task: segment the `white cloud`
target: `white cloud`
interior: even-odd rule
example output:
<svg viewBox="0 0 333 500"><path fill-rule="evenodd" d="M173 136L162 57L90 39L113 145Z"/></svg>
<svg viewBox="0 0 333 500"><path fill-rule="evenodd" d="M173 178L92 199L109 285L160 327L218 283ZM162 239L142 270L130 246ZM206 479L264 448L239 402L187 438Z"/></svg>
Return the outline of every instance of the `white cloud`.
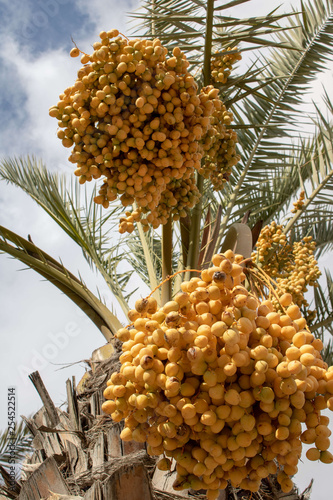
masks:
<svg viewBox="0 0 333 500"><path fill-rule="evenodd" d="M77 5L82 12L89 12L91 22L95 24L96 37L100 31L105 30L117 29L125 35L129 34L130 26L128 22L129 18L127 14L138 8L140 4L139 0L126 0L121 2L118 0L95 0L92 7L91 0L80 0Z"/></svg>
<svg viewBox="0 0 333 500"><path fill-rule="evenodd" d="M8 34L11 36L20 37L21 35L22 25L30 19L32 11L32 3L28 1L22 2L18 0L0 0L0 6L2 13L2 21L0 28L1 35Z"/></svg>
<svg viewBox="0 0 333 500"><path fill-rule="evenodd" d="M73 67L73 61L65 52L60 49L43 53L37 57L27 51L22 51L18 43L13 40L5 39L4 44L4 52L3 57L6 63L11 63L17 79L16 92L23 95L23 109L18 111L23 122L16 121L6 128L5 149L2 153L12 154L33 152L43 157L52 167L59 162L64 164L69 153L65 151L56 135L57 122L48 115L49 107L57 103L59 94L75 80L77 68ZM15 108L15 101L11 105Z"/></svg>

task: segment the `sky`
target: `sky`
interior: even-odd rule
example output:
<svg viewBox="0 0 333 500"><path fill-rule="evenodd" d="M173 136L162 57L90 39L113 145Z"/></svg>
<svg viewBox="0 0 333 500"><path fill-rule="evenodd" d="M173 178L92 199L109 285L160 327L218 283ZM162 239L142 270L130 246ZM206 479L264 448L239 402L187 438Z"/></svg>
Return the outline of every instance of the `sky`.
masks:
<svg viewBox="0 0 333 500"><path fill-rule="evenodd" d="M2 49L0 53L0 157L30 154L42 158L50 170L72 175L73 167L67 160L69 150L65 150L56 136L56 121L48 116L49 107L56 103L61 92L74 82L80 62L69 57L73 38L82 51L89 52L100 31L116 28L126 35L130 32L127 13L139 7L139 0L36 0L0 0L0 37ZM65 381L74 374L78 382L84 373L86 365L81 361L89 358L92 351L105 343L103 336L70 300L32 271L24 269L24 265L4 255L0 255L0 332L2 343L2 364L0 386L0 429L5 429L7 424L6 404L8 387L15 386L17 397L17 415L29 415L37 411L41 404L39 397L28 378L28 374L38 369L54 402L60 406L66 399ZM80 250L30 198L17 189L0 182L0 223L26 238L29 233L37 245L55 258L61 258L65 266L76 274L78 270L93 293L97 285L108 306L117 308L105 284L87 265ZM329 483L328 466L304 461L295 481L302 491L313 476L315 480L313 498L317 500L325 499ZM232 15L247 16L266 13L282 3L281 11L289 10L290 5L299 5L296 1L284 2L273 0L253 0L234 9ZM329 70L322 81L315 84L313 95L318 96L322 82L328 85L333 72ZM328 265L329 256L322 261Z"/></svg>

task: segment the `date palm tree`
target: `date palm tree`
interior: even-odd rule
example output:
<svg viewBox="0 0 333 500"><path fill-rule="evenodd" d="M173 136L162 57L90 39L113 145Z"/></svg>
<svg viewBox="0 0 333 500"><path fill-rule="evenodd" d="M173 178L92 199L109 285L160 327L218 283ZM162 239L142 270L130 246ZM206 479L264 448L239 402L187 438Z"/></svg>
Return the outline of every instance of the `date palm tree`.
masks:
<svg viewBox="0 0 333 500"><path fill-rule="evenodd" d="M187 56L200 88L212 83L211 58L228 48L241 50L243 60L225 83L214 83L219 89L221 98L234 117L233 129L237 132L240 161L233 169L223 191L213 191L209 182L198 174L197 185L202 197L189 215L178 222L168 223L161 229L144 232L139 224L133 233L112 239L122 207L115 201L108 210L102 210L94 204L90 195L68 178L48 171L44 164L32 157L2 159L0 169L0 178L26 192L80 247L86 260L100 273L125 315L129 309L129 300L141 292L129 288L132 278L140 279L143 285L153 290L167 277L180 270L198 269L228 245L243 241L247 252L251 250L260 228L274 221L284 224L284 233L292 243L310 235L316 242L316 258L319 259L333 248L333 173L332 158L333 128L331 118L333 107L328 95L324 92L324 111L313 103L311 110L305 112L303 105L311 92L313 83L326 69L333 53L333 0L301 1L298 10L283 15L275 11L243 19L234 16L233 9L252 0L215 1L211 0L147 0L132 16L135 35L146 38L159 38L170 50L177 45ZM55 285L89 316L109 343L121 325L120 320L86 286L82 280L32 242L1 226L0 231L0 250L19 260ZM317 313L309 322L311 331L325 342L324 358L330 363L333 357L332 341L327 339L327 332L333 334L333 281L326 270L326 284L319 282L314 292L313 307ZM189 271L167 282L154 293L159 304L165 303L179 287L181 280L190 276ZM306 194L304 204L291 214L290 208L302 189ZM268 489L273 498L280 498L273 485L265 484L264 496ZM125 260L127 264L125 271L119 269ZM238 496L234 489L229 495ZM267 259L274 256L274 248Z"/></svg>

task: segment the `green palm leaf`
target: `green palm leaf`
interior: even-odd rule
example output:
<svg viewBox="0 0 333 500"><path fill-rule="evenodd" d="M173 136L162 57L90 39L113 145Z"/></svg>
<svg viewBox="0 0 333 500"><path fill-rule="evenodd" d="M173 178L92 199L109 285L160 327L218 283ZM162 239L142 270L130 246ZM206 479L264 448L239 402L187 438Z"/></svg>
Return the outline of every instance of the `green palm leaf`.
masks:
<svg viewBox="0 0 333 500"><path fill-rule="evenodd" d="M0 433L0 465L6 469L7 469L10 462L11 455L11 451L8 447L9 442L12 446L12 449L15 449L15 455L16 463L23 460L25 457L25 455L31 451L32 436L31 435L23 420L21 420L20 423L15 425L15 430L13 436L10 431L12 430L8 429Z"/></svg>
<svg viewBox="0 0 333 500"><path fill-rule="evenodd" d="M316 317L310 324L310 329L316 336L322 340L325 346L324 351L322 354L325 361L330 365L333 363L333 344L332 337L327 343L326 338L326 332L333 336L333 280L330 273L327 269L325 272L326 281L326 285L325 289L320 283L314 290L314 298L312 306L314 307L317 313Z"/></svg>
<svg viewBox="0 0 333 500"><path fill-rule="evenodd" d="M90 195L86 189L82 200L82 187L72 179L70 183L65 176L50 172L46 168L42 162L37 162L33 157L9 159L0 161L0 178L23 190L46 211L51 218L61 227L82 250L84 256L90 265L95 267L100 273L126 315L129 308L124 297L124 290L131 273L126 273L125 282L123 278L123 273L119 273L117 269L120 262L117 256L119 249L118 236L114 243L110 244L112 234L118 234L115 230L116 224L114 220L116 216L121 214L121 207L115 205L107 212L103 213L102 208L93 202L94 192Z"/></svg>
<svg viewBox="0 0 333 500"><path fill-rule="evenodd" d="M314 220L312 224L311 231L308 232L312 237L316 243L316 258L319 258L326 252L332 251L333 247L333 226L331 221L333 216L332 212L329 217L326 218L318 217L319 220Z"/></svg>
<svg viewBox="0 0 333 500"><path fill-rule="evenodd" d="M138 11L130 15L134 19L140 20L140 24L135 26L134 32L146 38L153 38L157 37L171 49L176 46L180 47L185 53L190 63L190 70L196 74L199 84L211 84L210 71L210 58L213 50L217 53L229 47L234 47L241 42L241 51L252 50L256 47L271 46L271 47L282 46L290 50L294 50L293 46L274 39L271 35L278 31L291 28L279 26L278 21L291 14L275 15L275 10L266 16L261 16L243 19L231 17L232 7L246 3L251 0L237 0L229 2L221 6L215 6L213 0L204 1L196 0L185 0L177 2L170 0L148 0ZM260 81L250 72L230 81L225 85L216 85L222 88L226 98L230 93L234 94L247 82ZM203 74L197 74L198 65L203 69ZM263 85L262 78L259 85ZM222 11L227 11L226 16ZM258 71L255 75L259 77ZM202 47L206 47L203 52Z"/></svg>
<svg viewBox="0 0 333 500"><path fill-rule="evenodd" d="M262 209L267 217L280 212L301 184L296 182L298 173L294 163L303 164L305 160L299 157L295 163L295 151L309 157L317 148L315 141L309 146L305 146L305 139L297 146L292 146L289 137L295 126L309 122L301 113L298 104L304 100L304 96L318 71L324 67L328 57L332 54L333 30L333 7L331 3L317 0L304 7L303 16L297 16L297 28L293 19L289 20L294 29L287 34L280 32L275 35L282 41L288 39L299 51L282 51L275 48L268 60L263 59L263 63L268 65L263 75L271 78L278 77L256 94L244 98L240 103L233 104L232 109L241 125L251 122L256 126L252 129L242 128L238 132L242 161L234 170L229 189L224 194L225 215L222 223L219 244L226 229L234 222L240 219L247 210L257 211ZM324 152L321 144L320 151L321 162L329 159L329 147ZM287 196L283 195L283 185L293 186L293 194L290 187L286 190ZM316 139L325 137L322 126ZM304 177L310 178L309 169ZM312 10L317 9L314 17ZM321 168L318 162L316 169ZM330 40L330 44L323 43ZM308 31L304 28L308 25ZM290 183L291 178L294 182Z"/></svg>
<svg viewBox="0 0 333 500"><path fill-rule="evenodd" d="M327 139L333 132L332 125L327 124L319 127L313 139L300 139L299 144L291 146L285 153L285 158L284 162L275 161L275 171L268 169L267 175L260 180L256 171L253 177L249 171L248 179L254 178L251 186L255 186L255 190L249 191L247 183L243 186L237 199L237 206L232 215L232 219L239 220L247 210L251 211L250 225L254 225L259 216L265 224L274 219L279 220L285 215L292 201L297 199L297 194L300 189L305 189L307 199L303 209L296 213L287 223L286 232L292 229L296 231L299 239L309 233L309 225L318 222L322 223L326 221L318 215L323 210L322 216L331 218L332 198L331 192L332 188L332 145ZM321 236L317 243L322 247L325 241ZM324 236L322 229L320 233Z"/></svg>
<svg viewBox="0 0 333 500"><path fill-rule="evenodd" d="M72 300L77 305L82 309L101 331L105 338L109 341L116 332L122 326L119 321L97 297L88 290L84 283L77 278L71 273L61 264L41 250L32 243L3 227L0 227L0 251L6 253L19 260L37 272L58 288Z"/></svg>

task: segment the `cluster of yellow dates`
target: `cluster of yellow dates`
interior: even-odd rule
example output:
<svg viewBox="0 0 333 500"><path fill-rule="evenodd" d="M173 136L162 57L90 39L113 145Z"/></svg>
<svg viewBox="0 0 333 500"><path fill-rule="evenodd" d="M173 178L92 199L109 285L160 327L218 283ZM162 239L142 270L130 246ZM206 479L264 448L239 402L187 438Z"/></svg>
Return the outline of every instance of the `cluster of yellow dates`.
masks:
<svg viewBox="0 0 333 500"><path fill-rule="evenodd" d="M262 479L273 473L277 473L277 480L285 493L294 487L291 478L296 472L304 443L312 445L306 453L308 459L332 463L333 457L328 450L330 443L329 419L320 413L327 408L333 410L333 369L324 362L320 354L323 344L311 334L298 306L292 303L292 297L287 292L279 297L280 310L276 310L271 300L260 300L249 292L242 284L245 277L242 256L229 251L214 255L212 267L201 271L201 275L183 283L179 292L160 309L153 297L138 300L129 315L132 326L117 331L117 338L123 341L120 373L113 373L104 392L103 410L116 422L124 421L121 439L147 443L148 454L165 456L158 462L159 469L168 470L175 463L176 473L174 485L175 490L191 488L195 490L205 489L209 500L217 498L221 489L226 488L227 484L254 492L258 490Z"/></svg>
<svg viewBox="0 0 333 500"><path fill-rule="evenodd" d="M57 104L50 108L50 115L58 119L59 130L58 135L65 147L73 147L69 160L77 165L75 172L81 184L104 176L103 183L94 201L106 207L119 196L124 207L133 206L120 221L119 229L121 233L133 231L135 223L140 221L145 231L167 223L170 216L174 221L184 216L200 200L195 177L197 170L206 178L211 178L214 189L222 189L230 174L231 169L239 160L236 150L237 133L227 128L233 118L218 97L218 90L211 86L199 90L194 78L187 70L189 64L183 52L177 47L173 49L172 57L168 57L168 51L159 40L129 39L120 36L118 30L100 32L100 41L93 45L94 51L91 55L83 54L80 61L85 65L78 71L78 77L74 85L65 90ZM76 48L71 51L72 56L80 55L80 51Z"/></svg>
<svg viewBox="0 0 333 500"><path fill-rule="evenodd" d="M252 255L254 262L259 262L266 273L270 276L275 279L280 291L291 293L293 302L299 306L309 307L304 295L307 291L307 286L316 286L321 273L314 255L316 245L311 236L306 236L300 241L296 241L291 244L287 239L283 226L273 221L271 224L266 226L262 229L257 242L255 250ZM275 300L275 306L278 307L278 303Z"/></svg>
<svg viewBox="0 0 333 500"><path fill-rule="evenodd" d="M217 53L212 56L211 61L211 74L213 79L216 83L220 83L225 84L227 80L230 75L232 68L235 62L243 59L237 47L233 49L229 47L227 49Z"/></svg>

